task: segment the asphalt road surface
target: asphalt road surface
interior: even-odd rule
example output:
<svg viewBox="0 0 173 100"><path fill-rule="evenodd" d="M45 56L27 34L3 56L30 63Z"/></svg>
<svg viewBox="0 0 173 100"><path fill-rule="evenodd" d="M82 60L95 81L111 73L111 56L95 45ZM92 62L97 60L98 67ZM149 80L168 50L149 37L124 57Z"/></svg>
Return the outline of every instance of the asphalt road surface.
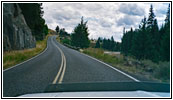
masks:
<svg viewBox="0 0 173 100"><path fill-rule="evenodd" d="M44 91L46 87L50 84L63 83L71 83L76 82L74 83L85 82L110 82L114 81L115 82L134 81L138 82L140 81L136 79L127 74L116 69L108 65L90 57L80 53L80 52L74 50L64 46L56 41L56 36L52 36L48 38L47 44L47 48L42 53L35 57L23 63L6 70L3 71L3 96L6 97L10 97L17 96L30 93L40 93Z"/></svg>

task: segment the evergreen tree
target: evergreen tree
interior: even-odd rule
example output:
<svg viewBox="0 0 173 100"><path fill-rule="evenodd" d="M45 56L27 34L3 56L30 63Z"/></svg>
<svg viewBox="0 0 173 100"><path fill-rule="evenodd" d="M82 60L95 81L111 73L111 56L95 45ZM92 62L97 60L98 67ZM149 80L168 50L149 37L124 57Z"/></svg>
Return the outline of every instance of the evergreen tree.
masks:
<svg viewBox="0 0 173 100"><path fill-rule="evenodd" d="M110 50L113 51L114 51L115 47L115 42L113 37L112 35L110 42Z"/></svg>
<svg viewBox="0 0 173 100"><path fill-rule="evenodd" d="M125 55L127 55L126 50L126 46L127 46L126 42L127 38L126 40L127 36L126 31L124 26L123 31L123 37L121 39L122 43L121 41L121 53Z"/></svg>
<svg viewBox="0 0 173 100"><path fill-rule="evenodd" d="M45 36L45 35L44 31L43 33L45 25L45 20L41 17L43 17L43 13L44 13L42 9L43 9L42 6L42 4L40 3L19 3L19 5L22 11L22 13L24 16L27 24L30 28L32 32L32 35L35 36L36 40L43 40Z"/></svg>
<svg viewBox="0 0 173 100"><path fill-rule="evenodd" d="M127 45L128 43L127 48L127 53L131 55L132 51L132 47L133 43L132 45L133 36L133 32L134 32L132 27L130 31L129 31L127 35L128 35L127 41L128 41Z"/></svg>
<svg viewBox="0 0 173 100"><path fill-rule="evenodd" d="M101 38L99 37L96 43L95 48L100 48L100 44Z"/></svg>
<svg viewBox="0 0 173 100"><path fill-rule="evenodd" d="M167 15L165 21L165 25L162 25L161 29L159 30L158 24L154 14L153 8L152 4L151 6L149 16L147 20L146 20L145 16L144 18L139 26L139 29L132 30L128 31L125 32L125 28L124 27L122 40L121 47L121 51L124 55L128 55L136 57L138 59L149 59L155 62L159 62L161 60L165 61L169 61L170 59L170 20L169 22L170 18L170 5L168 8Z"/></svg>
<svg viewBox="0 0 173 100"><path fill-rule="evenodd" d="M109 39L107 40L107 44L106 48L107 50L111 50L111 40Z"/></svg>
<svg viewBox="0 0 173 100"><path fill-rule="evenodd" d="M155 16L153 9L153 8L152 4L150 7L148 20L147 21L147 28L151 29L153 27Z"/></svg>
<svg viewBox="0 0 173 100"><path fill-rule="evenodd" d="M166 16L165 23L169 23L170 21L170 5L169 3L168 8L167 15Z"/></svg>
<svg viewBox="0 0 173 100"><path fill-rule="evenodd" d="M169 4L167 13L165 21L165 25L163 27L161 31L163 33L162 37L163 37L161 41L160 54L161 52L161 60L166 61L170 61L170 4Z"/></svg>
<svg viewBox="0 0 173 100"><path fill-rule="evenodd" d="M71 35L69 34L65 31L65 28L63 28L59 30L59 33L60 37L69 36Z"/></svg>
<svg viewBox="0 0 173 100"><path fill-rule="evenodd" d="M148 51L146 53L146 58L149 59L153 60L153 61L157 62L159 57L158 50L159 49L158 46L159 45L158 41L159 43L158 39L159 35L158 30L159 32L158 28L157 21L155 18L155 15L153 10L153 6L151 4L149 16L147 22L147 45L146 47Z"/></svg>
<svg viewBox="0 0 173 100"><path fill-rule="evenodd" d="M105 49L107 48L107 41L105 37L103 40L102 48Z"/></svg>
<svg viewBox="0 0 173 100"><path fill-rule="evenodd" d="M57 25L56 29L55 29L58 34L60 30L60 29L58 25Z"/></svg>
<svg viewBox="0 0 173 100"><path fill-rule="evenodd" d="M48 26L45 24L43 30L43 34L44 32L46 36L48 33Z"/></svg>
<svg viewBox="0 0 173 100"><path fill-rule="evenodd" d="M78 24L75 28L72 34L72 42L71 40L72 45L78 47L85 48L89 47L90 42L88 37L89 33L88 34L87 20L85 23L83 20L83 16L81 19L81 23Z"/></svg>
<svg viewBox="0 0 173 100"><path fill-rule="evenodd" d="M136 58L140 59L145 59L146 57L146 52L148 51L146 47L147 47L147 41L146 43L147 39L147 33L146 26L147 28L146 24L147 26L147 21L145 16L141 23L141 28L139 29L139 33L140 33L139 37L140 41L139 39L140 43L139 47L140 49L140 53L139 57Z"/></svg>

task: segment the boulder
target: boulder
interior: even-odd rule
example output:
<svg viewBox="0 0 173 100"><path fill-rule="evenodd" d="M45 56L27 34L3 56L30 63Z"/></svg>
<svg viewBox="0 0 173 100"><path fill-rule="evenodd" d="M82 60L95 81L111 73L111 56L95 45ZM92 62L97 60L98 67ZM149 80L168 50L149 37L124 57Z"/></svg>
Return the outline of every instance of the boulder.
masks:
<svg viewBox="0 0 173 100"><path fill-rule="evenodd" d="M32 36L31 30L26 23L25 19L20 8L19 8L18 4L14 3L4 3L3 6L3 50L6 51L15 50L19 50L23 49L32 48L36 47L36 42L35 37Z"/></svg>

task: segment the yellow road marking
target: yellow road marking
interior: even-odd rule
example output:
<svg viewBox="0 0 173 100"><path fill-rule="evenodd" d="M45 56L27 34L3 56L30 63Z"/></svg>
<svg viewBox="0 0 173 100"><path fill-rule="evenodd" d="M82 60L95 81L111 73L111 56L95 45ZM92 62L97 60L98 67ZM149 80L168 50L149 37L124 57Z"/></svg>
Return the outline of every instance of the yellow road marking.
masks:
<svg viewBox="0 0 173 100"><path fill-rule="evenodd" d="M60 68L53 82L51 83L56 84L57 81L59 77L61 78L59 79L58 83L62 83L62 81L65 73L65 69L66 69L66 59L63 52L62 51L55 43L52 41L54 45L57 47L61 54L61 58L63 59L61 60L61 65ZM63 71L62 71L63 70ZM61 73L62 72L62 73Z"/></svg>
<svg viewBox="0 0 173 100"><path fill-rule="evenodd" d="M63 78L65 73L66 67L66 59L63 53L64 58L63 56L64 60L64 68L59 81L58 83L62 83Z"/></svg>
<svg viewBox="0 0 173 100"><path fill-rule="evenodd" d="M53 84L56 84L57 81L63 67L63 58L61 53L62 60L61 61L61 66L53 82Z"/></svg>

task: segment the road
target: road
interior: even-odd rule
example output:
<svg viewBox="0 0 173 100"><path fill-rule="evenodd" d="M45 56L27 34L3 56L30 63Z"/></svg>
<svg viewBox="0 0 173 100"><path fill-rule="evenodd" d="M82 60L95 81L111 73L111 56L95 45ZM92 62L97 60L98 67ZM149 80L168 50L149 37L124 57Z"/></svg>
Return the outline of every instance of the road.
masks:
<svg viewBox="0 0 173 100"><path fill-rule="evenodd" d="M85 55L79 52L64 46L56 41L56 36L52 36L48 38L46 50L42 53L35 57L30 60L18 65L11 68L3 71L3 96L6 97L10 97L17 96L30 93L38 93L43 92L46 87L50 84L62 83L85 82L109 82L114 81L118 82L123 81L137 81L138 83L138 80L125 73L122 72L106 64Z"/></svg>

